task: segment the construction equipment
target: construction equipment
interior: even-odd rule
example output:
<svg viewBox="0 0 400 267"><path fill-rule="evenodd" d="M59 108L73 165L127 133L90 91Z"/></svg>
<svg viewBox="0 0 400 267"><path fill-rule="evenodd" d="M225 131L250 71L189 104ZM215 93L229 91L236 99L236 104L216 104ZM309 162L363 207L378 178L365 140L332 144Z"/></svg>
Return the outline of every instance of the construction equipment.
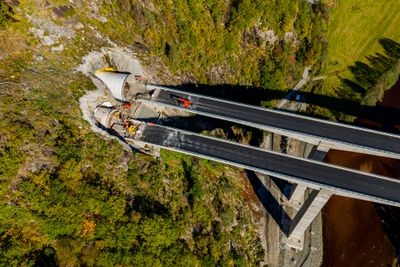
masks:
<svg viewBox="0 0 400 267"><path fill-rule="evenodd" d="M128 129L128 133L132 135L134 135L136 132L137 128L138 127L134 125L130 125Z"/></svg>
<svg viewBox="0 0 400 267"><path fill-rule="evenodd" d="M188 99L183 98L179 96L172 94L169 96L173 99L176 99L177 103L180 107L187 108L191 107L193 104L193 102Z"/></svg>
<svg viewBox="0 0 400 267"><path fill-rule="evenodd" d="M128 120L127 119L124 123L124 127L127 132L131 135L135 135L137 128L137 126L133 124Z"/></svg>

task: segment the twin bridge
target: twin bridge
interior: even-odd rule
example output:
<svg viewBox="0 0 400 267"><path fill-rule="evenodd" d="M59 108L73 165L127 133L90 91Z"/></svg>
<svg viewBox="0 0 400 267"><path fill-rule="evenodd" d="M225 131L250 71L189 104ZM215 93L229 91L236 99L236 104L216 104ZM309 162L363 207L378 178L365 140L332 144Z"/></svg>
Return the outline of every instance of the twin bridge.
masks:
<svg viewBox="0 0 400 267"><path fill-rule="evenodd" d="M297 185L291 195L291 202L298 211L292 220L281 228L288 238L289 245L296 248L301 249L303 236L305 231L313 221L332 194L361 199L400 207L400 180L367 173L331 165L321 162L324 158L327 151L332 148L400 159L400 136L358 127L322 120L281 111L273 110L237 103L163 87L150 85L149 89L154 91L150 100L144 100L171 108L179 108L192 113L233 122L279 134L310 143L316 146L310 159L306 159L213 138L174 129L159 126L147 127L142 136L141 140L161 147L183 153L216 161L265 174L286 180ZM177 97L192 102L186 108L179 104ZM307 199L304 199L307 187L312 189ZM298 202L302 205L295 207Z"/></svg>
<svg viewBox="0 0 400 267"><path fill-rule="evenodd" d="M153 85L147 85L147 89L153 92L150 99L143 99L139 101L152 105L184 110L192 113L242 124L299 140L315 145L315 149L311 153L308 159L275 152L237 143L158 125L146 125L136 140L159 147L231 165L286 180L294 185L287 203L298 212L288 221L276 221L287 238L287 244L291 247L302 250L304 233L325 204L333 194L365 200L388 205L400 206L400 180L336 166L322 162L327 151L332 148L400 159L400 136L382 132L313 118L286 112L262 108L186 92L172 88ZM122 101L126 101L123 97L123 82L120 89L111 88L107 79L98 76L110 89L114 97Z"/></svg>

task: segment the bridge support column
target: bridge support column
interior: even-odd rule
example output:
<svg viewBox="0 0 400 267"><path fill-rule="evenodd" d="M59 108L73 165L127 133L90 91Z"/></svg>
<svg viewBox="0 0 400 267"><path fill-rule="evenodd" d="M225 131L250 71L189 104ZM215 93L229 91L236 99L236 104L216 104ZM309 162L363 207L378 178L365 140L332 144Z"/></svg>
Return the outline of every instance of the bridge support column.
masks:
<svg viewBox="0 0 400 267"><path fill-rule="evenodd" d="M297 249L303 249L303 242L305 232L310 225L332 195L330 191L323 189L318 190L313 190L305 202L292 220L289 227L287 235L287 242L286 242L288 246Z"/></svg>
<svg viewBox="0 0 400 267"><path fill-rule="evenodd" d="M324 160L326 155L329 150L329 147L324 144L325 143L320 143L319 145L315 147L315 148L311 153L310 157L309 158L313 160L319 161L323 161Z"/></svg>
<svg viewBox="0 0 400 267"><path fill-rule="evenodd" d="M307 229L311 224L322 208L329 199L332 193L324 189L319 190L312 190L305 201L305 195L307 187L303 185L297 184L293 186L292 192L288 202L289 206L298 211L289 224L288 228L286 244L290 247L300 250L304 249L303 248L304 236ZM329 148L321 143L313 149L309 156L310 159L318 161L323 161L329 149Z"/></svg>
<svg viewBox="0 0 400 267"><path fill-rule="evenodd" d="M293 185L293 186L288 205L294 208L294 209L299 210L304 201L305 192L307 188L306 186L298 184ZM318 161L323 161L326 155L329 150L329 148L325 146L321 143L313 149L309 156L310 159Z"/></svg>
<svg viewBox="0 0 400 267"><path fill-rule="evenodd" d="M288 205L294 208L294 209L299 210L302 205L304 200L305 192L307 188L306 186L298 184L294 184L293 187L290 197Z"/></svg>

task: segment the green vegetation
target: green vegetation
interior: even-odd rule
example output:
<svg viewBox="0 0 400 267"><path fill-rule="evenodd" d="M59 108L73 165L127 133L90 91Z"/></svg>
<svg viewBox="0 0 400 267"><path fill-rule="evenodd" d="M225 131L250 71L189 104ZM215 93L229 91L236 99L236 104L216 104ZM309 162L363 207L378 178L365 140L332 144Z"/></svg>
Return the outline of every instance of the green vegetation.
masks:
<svg viewBox="0 0 400 267"><path fill-rule="evenodd" d="M241 171L223 165L170 152L162 152L160 160L124 151L117 141L103 139L91 132L87 123L82 119L78 101L85 91L93 89L91 80L74 71L88 52L110 45L106 37L121 46L130 47L149 65L156 61L164 64L182 83L243 85L285 92L298 81L305 66L312 66L312 75L319 75L322 69L331 75L324 87L317 83L308 90L372 105L395 80L400 70L398 44L388 39L381 39L382 50L377 41L384 37L398 41L397 23L399 7L391 0L385 2L357 1L338 2L332 13L328 36L330 46L327 52L327 10L323 4L311 5L305 0L244 0L234 1L200 0L100 1L97 9L81 0L81 7L67 10L64 18L54 17L53 8L70 4L68 0L52 0L42 4L25 0L14 12L0 1L0 111L0 265L17 266L49 265L74 266L217 266L254 266L262 261L264 253L255 229L251 212L241 193L244 189ZM70 40L59 36L64 51L54 52L31 34L34 19L53 22L57 25L84 25ZM245 129L232 127L230 135L216 130L214 134L246 142L260 141L262 134ZM313 110L318 114L333 115L330 110ZM34 18L28 22L26 13ZM393 24L382 23L386 19Z"/></svg>
<svg viewBox="0 0 400 267"><path fill-rule="evenodd" d="M226 1L212 0L190 1L183 0L165 1L154 1L150 4L142 4L134 0L116 1L102 9L102 14L109 19L112 26L97 23L101 29L116 40L127 42L139 42L154 54L164 59L170 69L176 74L184 75L188 81L207 84L224 83L257 86L272 89L286 90L298 80L305 65L318 64L323 52L325 23L322 12L318 7L313 10L310 4L305 0L287 1L268 1L260 0Z"/></svg>
<svg viewBox="0 0 400 267"><path fill-rule="evenodd" d="M374 106L378 100L382 99L384 92L396 83L400 74L400 44L390 39L383 38L379 42L384 50L385 54L377 53L372 56L367 56L368 64L358 61L353 65L349 67L349 69L353 75L353 80L347 79L342 79L342 84L341 91L345 94L351 94L353 99L360 101L364 104L371 106Z"/></svg>
<svg viewBox="0 0 400 267"><path fill-rule="evenodd" d="M379 43L379 38L389 38L395 41L400 41L400 33L398 29L400 22L400 6L397 0L380 1L366 0L358 0L346 1L336 0L334 6L330 14L328 37L329 42L328 53L328 58L326 62L326 73L330 76L327 88L333 88L338 86L340 82L335 75L338 74L345 78L351 78L351 74L347 68L356 61L366 62L366 56L379 52L384 52ZM324 1L328 3L333 1Z"/></svg>
<svg viewBox="0 0 400 267"><path fill-rule="evenodd" d="M33 62L28 66L22 63L19 73L24 83L3 83L0 105L0 186L1 190L0 209L0 265L15 266L23 265L27 266L56 263L62 266L116 266L139 266L230 265L255 264L261 260L263 253L251 222L250 211L239 195L241 178L237 170L207 161L200 160L174 153L164 152L160 161L140 154L126 153L116 141L105 141L89 130L87 124L82 121L77 100L86 88L92 88L90 80L76 73L68 72L68 76L50 74L68 71L69 64L58 66L50 54L46 54L45 62ZM57 59L68 63L68 50L65 54L57 55ZM28 51L20 59L31 60Z"/></svg>
<svg viewBox="0 0 400 267"><path fill-rule="evenodd" d="M328 38L329 42L327 56L323 58L323 76L327 77L313 84L312 92L320 96L320 100L313 102L309 112L319 116L351 122L358 116L362 115L364 109L367 114L372 109L365 109L361 106L374 106L383 96L383 92L395 84L398 74L398 56L395 51L399 47L396 42L400 42L400 34L397 29L400 22L400 6L397 1L385 1L381 2L371 1L333 1L327 0L322 2L332 9L329 14ZM350 115L345 112L351 110ZM344 100L340 103L339 99Z"/></svg>
<svg viewBox="0 0 400 267"><path fill-rule="evenodd" d="M42 4L25 0L14 12L0 1L0 186L0 265L15 266L255 266L263 260L263 250L255 229L253 214L242 193L244 186L240 170L212 162L169 152L162 152L160 160L126 151L114 140L104 140L89 129L88 123L81 118L79 99L85 91L93 89L92 80L74 71L86 53L109 45L107 38L121 46L132 47L149 66L154 62L164 63L181 82L193 83L243 85L285 91L298 81L305 66L312 66L313 75L319 74L323 66L328 74L350 67L350 71L330 80L322 87L306 88L372 105L395 80L400 70L400 46L389 39L381 39L382 50L377 43L379 39L386 36L396 41L399 37L393 25L398 21L398 5L389 6L393 1L371 4L369 0L353 4L339 2L333 11L329 33L330 42L328 58L326 53L327 41L325 34L328 19L325 6L321 4L311 6L306 0L245 0L233 1L199 0L104 1L95 8L83 0L79 8L71 9L67 0L52 0ZM32 28L50 22L60 25L84 25L70 38L57 36L63 50L55 53L31 32ZM227 138L249 142L261 141L262 134L233 126ZM54 16L53 9L66 10L65 17ZM390 17L393 24L380 23L384 17ZM370 20L360 20L362 14L369 14ZM380 35L371 35L372 24ZM225 132L213 131L215 135L227 136ZM374 55L364 60L365 55Z"/></svg>
<svg viewBox="0 0 400 267"><path fill-rule="evenodd" d="M82 119L78 101L85 91L93 89L91 80L74 71L84 54L106 45L106 41L100 39L90 30L78 32L71 40L60 39L65 49L56 54L29 33L32 26L21 13L16 13L17 20L0 30L0 60L2 67L0 71L0 266L131 266L216 266L254 266L263 259L263 251L253 223L251 211L241 194L243 179L239 170L211 162L164 151L159 159L124 151L117 141L104 140L90 131L88 124ZM32 11L35 3L22 1L20 9ZM40 8L35 16L46 19L51 16ZM86 22L92 20L80 14L68 15ZM55 21L61 25L66 21Z"/></svg>
<svg viewBox="0 0 400 267"><path fill-rule="evenodd" d="M12 21L12 10L6 3L2 2L0 2L0 28L3 28L11 19Z"/></svg>

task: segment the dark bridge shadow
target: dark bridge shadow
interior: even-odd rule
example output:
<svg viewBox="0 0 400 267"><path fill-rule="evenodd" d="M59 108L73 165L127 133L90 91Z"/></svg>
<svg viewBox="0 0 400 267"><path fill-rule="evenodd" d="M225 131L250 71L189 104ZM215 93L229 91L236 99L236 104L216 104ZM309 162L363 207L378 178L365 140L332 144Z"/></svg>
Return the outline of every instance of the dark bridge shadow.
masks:
<svg viewBox="0 0 400 267"><path fill-rule="evenodd" d="M192 116L173 116L165 117L159 120L159 119L155 117L143 119L138 119L147 123L149 122L156 123L160 125L174 128L191 132L200 133L206 131L205 135L237 142L242 142L244 137L250 146L258 146L263 142L263 131L249 126L241 125L231 122L195 114ZM120 134L112 130L107 131L116 136L123 141L124 139ZM239 133L234 131L234 128L240 130ZM222 132L214 131L220 128ZM251 133L251 135L247 137L246 133ZM215 134L210 135L213 130Z"/></svg>
<svg viewBox="0 0 400 267"><path fill-rule="evenodd" d="M253 188L253 189L261 203L266 210L268 212L278 225L281 231L288 236L291 219L284 209L270 192L263 184L258 177L253 171L245 170L247 176Z"/></svg>
<svg viewBox="0 0 400 267"><path fill-rule="evenodd" d="M342 99L309 92L298 92L302 96L296 102L309 104L328 109L335 112L353 116L365 118L369 120L379 122L382 126L368 126L376 129L385 128L386 131L397 133L400 131L393 125L400 124L400 107L398 108L379 106L363 106L357 101ZM185 84L186 85L172 86L166 86L184 91L223 99L251 105L260 106L262 101L280 100L286 97L288 92L278 90L261 88L222 84L221 85ZM291 100L296 97L295 94Z"/></svg>
<svg viewBox="0 0 400 267"><path fill-rule="evenodd" d="M169 209L158 201L150 198L146 196L137 195L128 199L129 203L126 208L126 214L130 214L134 211L150 217L156 215L154 214L159 215L164 217L168 217L170 216Z"/></svg>
<svg viewBox="0 0 400 267"><path fill-rule="evenodd" d="M335 97L318 94L314 92L297 92L302 96L297 98L295 93L291 100L295 100L300 103L304 102L318 107L325 108L333 112L337 118L342 114L349 115L375 122L379 124L368 124L369 128L381 129L382 127L385 131L397 133L400 132L400 128L395 126L400 124L400 107L387 107L380 105L372 106L360 105L361 99L370 97L368 93L378 93L381 89L376 89L376 84L380 83L382 78L388 71L392 71L400 58L400 44L388 38L381 38L379 42L385 53L378 53L366 57L368 64L358 61L348 68L354 76L354 80L344 79L338 77L341 81L341 85L335 89L341 97ZM268 88L264 88L223 84L216 85L196 84L184 84L186 85L170 86L170 87L189 92L238 102L258 106L264 101L280 100L286 97L289 92ZM400 80L395 86L400 87Z"/></svg>

